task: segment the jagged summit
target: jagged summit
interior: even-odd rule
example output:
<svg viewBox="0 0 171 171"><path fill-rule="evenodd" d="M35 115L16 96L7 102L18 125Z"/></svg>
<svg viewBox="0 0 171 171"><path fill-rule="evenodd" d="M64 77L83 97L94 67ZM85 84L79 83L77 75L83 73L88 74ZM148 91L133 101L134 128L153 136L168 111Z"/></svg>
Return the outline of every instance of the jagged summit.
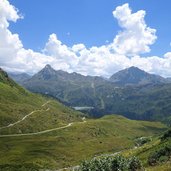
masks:
<svg viewBox="0 0 171 171"><path fill-rule="evenodd" d="M46 65L45 66L41 71L43 70L48 71L56 71L51 67L52 66L48 64Z"/></svg>
<svg viewBox="0 0 171 171"><path fill-rule="evenodd" d="M141 84L158 83L162 83L167 81L162 77L157 75L156 75L148 73L138 68L138 67L133 66L129 68L127 68L118 72L114 74L110 77L110 81L114 82L120 85L127 85L132 84L134 85Z"/></svg>
<svg viewBox="0 0 171 171"><path fill-rule="evenodd" d="M143 72L141 71L145 72L145 71L140 69L140 68L133 66L132 66L128 68L125 68L130 71L140 71Z"/></svg>
<svg viewBox="0 0 171 171"><path fill-rule="evenodd" d="M34 77L35 77L42 80L46 80L55 79L56 75L56 70L54 70L48 63L43 69L33 76Z"/></svg>
<svg viewBox="0 0 171 171"><path fill-rule="evenodd" d="M47 64L47 66L46 64L44 68L47 69L53 69L50 64Z"/></svg>

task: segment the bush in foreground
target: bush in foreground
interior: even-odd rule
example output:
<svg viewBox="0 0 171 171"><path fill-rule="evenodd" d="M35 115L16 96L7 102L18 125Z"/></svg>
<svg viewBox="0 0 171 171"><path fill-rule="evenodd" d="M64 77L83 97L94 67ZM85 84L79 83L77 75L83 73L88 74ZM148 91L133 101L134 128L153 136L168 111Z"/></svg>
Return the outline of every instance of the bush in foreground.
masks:
<svg viewBox="0 0 171 171"><path fill-rule="evenodd" d="M137 157L127 158L126 158L122 156L117 156L113 158L105 157L107 158L95 158L89 161L84 161L81 165L79 169L79 171L144 171L143 167L140 161Z"/></svg>
<svg viewBox="0 0 171 171"><path fill-rule="evenodd" d="M162 141L164 141L170 138L171 138L171 129L166 132L164 134L161 138Z"/></svg>
<svg viewBox="0 0 171 171"><path fill-rule="evenodd" d="M163 146L159 149L153 153L149 156L148 161L149 165L153 166L154 165L158 164L159 163L165 162L169 160L171 156L171 144L167 144Z"/></svg>

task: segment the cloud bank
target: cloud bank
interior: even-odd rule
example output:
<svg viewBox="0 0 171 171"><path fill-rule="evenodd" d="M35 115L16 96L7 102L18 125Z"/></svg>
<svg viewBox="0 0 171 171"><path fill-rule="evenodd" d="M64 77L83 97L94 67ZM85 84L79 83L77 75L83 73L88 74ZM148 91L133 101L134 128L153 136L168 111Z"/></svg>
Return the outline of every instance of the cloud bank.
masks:
<svg viewBox="0 0 171 171"><path fill-rule="evenodd" d="M33 74L48 64L52 65L56 70L61 69L70 72L77 72L86 75L99 75L108 77L117 71L132 66L136 66L149 72L159 74L166 77L171 75L171 52L167 52L163 57L154 56L146 57L141 57L141 54L146 53L150 51L150 46L154 43L157 38L156 34L156 30L147 26L144 19L146 12L142 10L133 13L128 3L116 8L113 12L114 19L116 18L121 29L111 42L99 47L94 46L88 49L84 44L76 44L71 47L69 47L60 41L55 33L51 34L47 42L41 52L36 52L30 49L25 49L20 39L18 34L13 34L9 29L9 22L15 22L23 17L19 15L19 11L6 0L0 0L0 67L1 67L8 71L19 72L25 72Z"/></svg>

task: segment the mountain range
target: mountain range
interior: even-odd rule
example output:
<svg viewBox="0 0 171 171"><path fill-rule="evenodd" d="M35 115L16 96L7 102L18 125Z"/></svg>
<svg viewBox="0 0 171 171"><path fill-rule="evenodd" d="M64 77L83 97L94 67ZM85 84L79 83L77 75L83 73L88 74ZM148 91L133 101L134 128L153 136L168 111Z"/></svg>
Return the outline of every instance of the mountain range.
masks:
<svg viewBox="0 0 171 171"><path fill-rule="evenodd" d="M43 69L34 75L30 78L25 80L20 84L30 91L51 96L59 100L66 105L73 107L77 109L81 109L85 112L94 117L99 117L108 114L116 113L127 117L131 119L152 120L162 120L166 121L170 120L171 116L171 85L170 80L157 75L150 74L136 67L131 67L113 74L109 79L105 79L101 77L95 76L84 76L80 74L76 73L68 73L64 71L60 70L56 71L50 65L46 65ZM16 77L12 77L17 80Z"/></svg>
<svg viewBox="0 0 171 171"><path fill-rule="evenodd" d="M76 73L77 72L70 73L60 70L54 70L48 63L42 70L35 74L36 75L31 76L26 73L11 73L10 71L9 76L12 78L17 82L21 84L31 79L47 80L54 81L62 81L60 80L78 82L80 81L80 83L84 81L93 81L94 79L98 79L101 81L107 81L115 83L115 85L120 86L135 85L139 85L163 83L167 83L171 82L171 78L165 78L161 76L153 74L148 73L138 68L133 66L117 72L110 77L109 79L100 77L98 76L86 76Z"/></svg>
<svg viewBox="0 0 171 171"><path fill-rule="evenodd" d="M62 104L58 101L52 98L32 93L22 87L10 78L6 72L0 69L0 148L1 146L0 155L0 170L5 171L9 170L14 171L26 171L53 170L78 165L82 160L89 159L95 156L100 156L106 153L112 153L134 147L136 139L141 137L158 135L168 128L163 124L159 122L140 121L130 120L122 116L114 115L105 116L98 119L93 119L89 118L84 114L74 110ZM48 79L49 75L47 74L45 78Z"/></svg>

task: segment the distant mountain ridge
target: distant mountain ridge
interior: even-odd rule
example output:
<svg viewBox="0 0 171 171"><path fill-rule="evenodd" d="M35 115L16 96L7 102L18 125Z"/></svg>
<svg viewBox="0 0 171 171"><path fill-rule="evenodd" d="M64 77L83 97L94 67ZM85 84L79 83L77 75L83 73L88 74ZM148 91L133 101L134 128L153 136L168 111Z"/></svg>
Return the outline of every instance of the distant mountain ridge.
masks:
<svg viewBox="0 0 171 171"><path fill-rule="evenodd" d="M85 76L75 72L71 73L61 70L56 70L52 68L48 63L44 68L37 73L35 75L31 76L26 73L8 73L10 77L14 79L17 83L22 84L30 79L34 79L51 80L62 80L69 81L67 80L74 81L78 81L80 78L80 81L88 81L96 79L107 81L115 83L115 85L119 86L136 85L154 84L163 83L171 83L171 78L165 78L159 75L151 74L145 71L133 66L122 70L115 73L108 79L97 76Z"/></svg>
<svg viewBox="0 0 171 171"><path fill-rule="evenodd" d="M116 113L127 117L132 119L151 120L167 120L166 118L171 117L171 104L170 106L171 98L171 85L168 80L162 77L147 73L135 67L132 67L121 71L115 74L108 80L101 78L102 77L85 76L75 73L69 73L60 70L56 71L50 65L46 65L42 70L29 79L24 81L22 85L30 91L51 96L59 100L65 104L69 106L79 108L83 108L87 107L92 110L84 111L94 116L98 117L103 115Z"/></svg>
<svg viewBox="0 0 171 171"><path fill-rule="evenodd" d="M72 97L72 93L77 94L84 98L81 100L85 102L85 106L86 104L85 100L87 99L87 95L89 94L89 89L94 89L94 85L105 84L106 82L107 81L100 77L84 76L80 74L73 72L75 73L70 73L60 70L54 70L50 65L46 65L45 67L31 78L23 82L24 87L25 87L31 91L49 95L64 101L66 102L70 102L72 105L72 100L76 101L80 97Z"/></svg>
<svg viewBox="0 0 171 171"><path fill-rule="evenodd" d="M162 83L166 83L168 80L158 75L150 74L136 67L132 66L132 67L122 70L112 75L109 80L113 82L118 85L136 85L149 84Z"/></svg>
<svg viewBox="0 0 171 171"><path fill-rule="evenodd" d="M32 76L26 73L10 73L12 72L8 73L9 76L19 84L22 85L23 82L31 78Z"/></svg>
<svg viewBox="0 0 171 171"><path fill-rule="evenodd" d="M48 63L42 70L37 73L38 74L33 75L32 79L40 79L45 80L49 80L53 81L51 80L57 81L55 80L71 81L84 81L88 80L86 81L92 80L95 78L90 76L84 76L75 72L71 73L65 72L67 71L59 70L54 70ZM95 77L96 78L103 79L100 77Z"/></svg>

